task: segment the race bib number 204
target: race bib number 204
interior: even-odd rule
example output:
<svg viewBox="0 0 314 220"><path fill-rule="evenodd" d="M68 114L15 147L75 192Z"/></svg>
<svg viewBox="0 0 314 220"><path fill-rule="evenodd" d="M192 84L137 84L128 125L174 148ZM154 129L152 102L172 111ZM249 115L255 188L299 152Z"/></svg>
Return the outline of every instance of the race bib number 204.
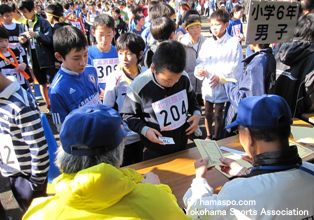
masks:
<svg viewBox="0 0 314 220"><path fill-rule="evenodd" d="M178 128L184 124L186 122L188 110L188 102L186 90L182 90L182 91L163 99L156 102L152 103L152 106L157 118L161 131L165 131L174 130Z"/></svg>
<svg viewBox="0 0 314 220"><path fill-rule="evenodd" d="M119 59L117 58L108 58L106 59L95 59L93 60L94 66L97 70L98 78L98 83L106 83L106 79L110 73L114 71L117 67L119 63Z"/></svg>

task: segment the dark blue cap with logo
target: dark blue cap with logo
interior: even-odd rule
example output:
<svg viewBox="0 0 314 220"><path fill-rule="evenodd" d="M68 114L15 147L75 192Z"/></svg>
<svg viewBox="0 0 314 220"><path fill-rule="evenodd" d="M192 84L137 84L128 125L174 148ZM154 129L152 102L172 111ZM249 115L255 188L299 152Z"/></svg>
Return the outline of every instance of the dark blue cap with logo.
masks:
<svg viewBox="0 0 314 220"><path fill-rule="evenodd" d="M104 105L96 104L98 105L86 106L73 110L65 119L62 125L60 133L60 141L65 152L73 155L88 156L98 155L106 152L118 147L121 142L126 135L126 131L121 127L122 123L122 119L117 111ZM77 148L82 146L88 148Z"/></svg>
<svg viewBox="0 0 314 220"><path fill-rule="evenodd" d="M292 124L292 118L290 108L286 101L282 97L275 95L265 95L261 96L254 96L248 97L244 99L239 103L238 108L238 114L236 120L225 128L230 128L236 126L241 125L245 127L256 128L272 128L279 127L288 126Z"/></svg>

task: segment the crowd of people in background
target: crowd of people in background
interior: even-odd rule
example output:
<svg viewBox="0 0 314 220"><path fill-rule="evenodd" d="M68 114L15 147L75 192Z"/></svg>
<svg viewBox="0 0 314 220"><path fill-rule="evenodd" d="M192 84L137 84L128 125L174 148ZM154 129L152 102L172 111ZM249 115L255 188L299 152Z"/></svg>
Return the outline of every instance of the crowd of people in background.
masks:
<svg viewBox="0 0 314 220"><path fill-rule="evenodd" d="M56 204L59 214L63 208L59 201L72 204L71 208L83 210L79 217L88 216L89 211L105 207L111 207L100 213L110 216L119 215L118 207L137 203L131 195L125 196L132 191L135 197L140 197L141 192L150 194L147 204L156 209L155 203L150 204L150 198L156 197L160 204L172 204L167 207L158 207L168 211L155 211L159 219L182 219L187 218L169 192L152 173L142 176L132 170L118 168L124 166L187 149L188 135L203 136L199 124L204 106L205 114L206 140L216 140L235 135L238 129L232 123L236 121L241 102L249 97L276 94L282 97L280 102L286 102L291 112L291 117L299 117L304 113L314 111L314 9L312 0L302 0L293 42L275 44L249 44L247 50L252 51L244 56L243 51L245 36L243 24L247 22L248 3L237 0L171 1L93 1L15 0L17 1L2 1L0 8L0 133L6 145L14 154L9 155L7 161L2 158L1 173L10 179L10 186L21 209L25 214L34 198L45 195L49 165L47 145L40 122L39 111L33 92L33 85L38 83L46 106L60 135L61 144L58 165L63 174L56 180L62 186L59 193L63 199L53 197L47 206L43 202L29 210L25 218L39 219L52 214L43 211ZM105 177L118 180L118 186L107 185L114 192L119 188L126 191L118 195L111 195L105 203L100 202L109 195L84 194L94 199L90 206L82 206L74 201L79 195L70 194L67 181L89 172L100 173L111 172ZM201 33L204 16L209 19L211 37L204 37ZM125 212L129 215L133 211L144 218L153 219L146 212L146 207L138 207ZM97 187L101 184L108 185L96 177L88 180ZM209 195L207 183L198 183L204 194ZM156 188L146 188L138 183L156 183ZM79 189L81 178L74 179ZM83 120L87 127L78 127ZM186 201L188 209L195 207ZM65 211L64 216L70 215L71 211ZM243 127L242 135L249 130ZM284 126L289 126L288 118ZM76 114L83 114L77 119ZM124 129L117 129L121 124ZM195 198L187 195L186 199ZM203 160L198 165L203 166Z"/></svg>

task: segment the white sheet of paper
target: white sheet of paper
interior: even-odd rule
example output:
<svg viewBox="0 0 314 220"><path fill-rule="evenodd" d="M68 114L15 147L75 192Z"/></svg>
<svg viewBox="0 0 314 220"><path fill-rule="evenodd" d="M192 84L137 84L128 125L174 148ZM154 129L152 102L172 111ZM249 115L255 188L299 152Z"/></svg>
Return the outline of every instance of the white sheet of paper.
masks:
<svg viewBox="0 0 314 220"><path fill-rule="evenodd" d="M168 145L173 144L175 144L174 140L172 139L174 138L168 137L159 137L159 141L160 140L165 144L167 145L168 143Z"/></svg>
<svg viewBox="0 0 314 220"><path fill-rule="evenodd" d="M293 135L294 139L297 143L298 142L313 144L314 142L314 128L307 127L295 126L291 126L291 131Z"/></svg>
<svg viewBox="0 0 314 220"><path fill-rule="evenodd" d="M194 141L203 159L204 158L209 157L208 167L214 166L217 165L222 164L219 159L224 157L219 147L216 142L217 141L203 140L199 139L195 139Z"/></svg>
<svg viewBox="0 0 314 220"><path fill-rule="evenodd" d="M234 154L242 155L247 156L247 153L242 151L235 150L224 146L222 146L221 145L220 150L223 150L231 153Z"/></svg>
<svg viewBox="0 0 314 220"><path fill-rule="evenodd" d="M299 144L289 140L289 144L290 146L295 145L297 146L299 156L303 159L304 158L314 153L314 151L311 150Z"/></svg>

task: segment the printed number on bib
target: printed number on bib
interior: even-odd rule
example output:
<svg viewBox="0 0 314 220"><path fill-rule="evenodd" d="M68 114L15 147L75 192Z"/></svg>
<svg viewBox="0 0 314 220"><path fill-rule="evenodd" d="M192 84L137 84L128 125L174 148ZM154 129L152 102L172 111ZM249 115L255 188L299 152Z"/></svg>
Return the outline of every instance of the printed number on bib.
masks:
<svg viewBox="0 0 314 220"><path fill-rule="evenodd" d="M21 74L20 72L16 71L16 69L2 69L2 73L6 76L14 76L21 85L24 84L25 84L25 79Z"/></svg>
<svg viewBox="0 0 314 220"><path fill-rule="evenodd" d="M5 171L14 172L18 172L20 169L20 167L16 156L11 137L9 134L6 134L0 133L0 141L1 139L0 146L0 150L1 156L3 163L9 166L10 170L5 169L7 170Z"/></svg>
<svg viewBox="0 0 314 220"><path fill-rule="evenodd" d="M184 124L186 122L188 110L188 103L186 90L182 90L182 91L163 99L156 102L152 103L152 106L157 118L161 131L174 130L178 128Z"/></svg>
<svg viewBox="0 0 314 220"><path fill-rule="evenodd" d="M97 70L98 78L98 82L101 83L106 83L106 79L110 73L114 71L117 67L119 63L119 59L117 58L109 58L107 59L95 59L93 60L94 64L94 66Z"/></svg>

